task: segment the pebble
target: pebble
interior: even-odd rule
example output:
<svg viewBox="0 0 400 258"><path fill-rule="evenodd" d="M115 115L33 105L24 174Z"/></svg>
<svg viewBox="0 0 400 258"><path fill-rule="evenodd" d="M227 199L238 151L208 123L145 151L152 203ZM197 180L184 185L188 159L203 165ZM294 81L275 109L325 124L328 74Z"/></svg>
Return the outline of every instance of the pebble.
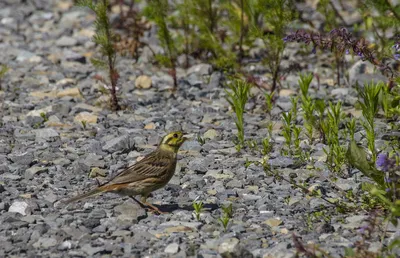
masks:
<svg viewBox="0 0 400 258"><path fill-rule="evenodd" d="M9 207L8 211L14 213L18 213L24 216L27 215L28 205L29 207L28 203L24 202L16 201L15 202L14 201L10 207Z"/></svg>

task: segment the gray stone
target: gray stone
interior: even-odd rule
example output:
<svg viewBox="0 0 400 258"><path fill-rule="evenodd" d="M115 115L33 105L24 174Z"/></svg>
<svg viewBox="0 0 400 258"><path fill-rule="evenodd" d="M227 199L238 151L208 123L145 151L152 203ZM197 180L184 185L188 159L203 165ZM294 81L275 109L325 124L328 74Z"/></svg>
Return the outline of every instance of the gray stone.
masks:
<svg viewBox="0 0 400 258"><path fill-rule="evenodd" d="M293 159L288 157L281 156L274 159L270 159L269 161L269 164L274 168L285 168L290 167L294 165L294 161Z"/></svg>
<svg viewBox="0 0 400 258"><path fill-rule="evenodd" d="M50 237L41 237L37 242L33 244L33 247L38 248L43 248L47 249L49 248L57 245L57 241L56 238Z"/></svg>
<svg viewBox="0 0 400 258"><path fill-rule="evenodd" d="M370 63L365 61L359 60L349 69L349 79L350 85L355 86L357 82L362 88L365 83L369 83L373 80L374 80L376 84L377 82L382 81L386 82L387 81L387 77L383 76L379 71L374 65Z"/></svg>
<svg viewBox="0 0 400 258"><path fill-rule="evenodd" d="M41 129L38 129L34 131L36 136L36 141L40 142L41 141L52 141L59 138L59 135L57 131L51 128L45 128Z"/></svg>
<svg viewBox="0 0 400 258"><path fill-rule="evenodd" d="M121 204L119 205L114 208L114 211L119 214L117 217L117 219L120 223L125 224L129 224L136 223L142 219L146 218L147 216L145 209L141 207L132 200L128 200Z"/></svg>
<svg viewBox="0 0 400 258"><path fill-rule="evenodd" d="M191 170L201 174L205 174L207 172L208 168L208 167L211 162L209 159L205 158L195 158L189 162L188 167Z"/></svg>
<svg viewBox="0 0 400 258"><path fill-rule="evenodd" d="M212 71L212 66L209 64L198 64L193 66L188 69L187 74L189 75L193 73L195 73L202 76L203 75L210 75Z"/></svg>
<svg viewBox="0 0 400 258"><path fill-rule="evenodd" d="M176 243L172 243L168 245L164 250L165 253L171 254L175 254L179 252L179 245Z"/></svg>
<svg viewBox="0 0 400 258"><path fill-rule="evenodd" d="M219 133L214 129L210 129L206 131L203 136L204 139L208 139L212 140L219 136Z"/></svg>
<svg viewBox="0 0 400 258"><path fill-rule="evenodd" d="M221 72L217 71L211 74L210 80L208 86L208 88L213 89L219 88L217 87L219 86L221 79Z"/></svg>
<svg viewBox="0 0 400 258"><path fill-rule="evenodd" d="M99 209L95 209L89 214L88 218L83 221L83 225L88 228L94 228L100 225L100 220L106 217L106 212L103 210Z"/></svg>
<svg viewBox="0 0 400 258"><path fill-rule="evenodd" d="M35 167L28 168L25 172L25 178L27 179L31 179L37 174L48 172L48 168L44 167L40 167L34 166Z"/></svg>
<svg viewBox="0 0 400 258"><path fill-rule="evenodd" d="M240 181L236 179L233 179L229 181L226 185L226 186L229 190L230 187L231 189L234 188L241 188L243 187L243 183Z"/></svg>
<svg viewBox="0 0 400 258"><path fill-rule="evenodd" d="M135 143L130 139L129 135L124 135L110 140L105 143L102 148L105 151L112 153L117 151L132 150L135 145Z"/></svg>
<svg viewBox="0 0 400 258"><path fill-rule="evenodd" d="M28 151L24 152L20 152L14 153L14 152L8 155L8 158L11 159L12 162L21 165L29 165L33 162L34 158L34 156L32 152Z"/></svg>
<svg viewBox="0 0 400 258"><path fill-rule="evenodd" d="M16 201L12 203L12 204L9 208L8 212L18 213L24 216L27 215L28 209L28 203L24 202Z"/></svg>
<svg viewBox="0 0 400 258"><path fill-rule="evenodd" d="M86 244L82 246L82 249L87 255L92 256L100 252L102 252L105 248L103 246L97 247L93 247L89 244Z"/></svg>
<svg viewBox="0 0 400 258"><path fill-rule="evenodd" d="M349 93L349 88L336 88L332 90L331 93L332 96L347 96Z"/></svg>
<svg viewBox="0 0 400 258"><path fill-rule="evenodd" d="M238 257L238 256L240 253L239 240L236 238L229 238L227 239L226 239L220 244L218 248L218 252L224 257Z"/></svg>
<svg viewBox="0 0 400 258"><path fill-rule="evenodd" d="M68 36L62 36L62 37L58 39L55 43L57 46L62 47L70 47L74 46L79 42L76 39Z"/></svg>

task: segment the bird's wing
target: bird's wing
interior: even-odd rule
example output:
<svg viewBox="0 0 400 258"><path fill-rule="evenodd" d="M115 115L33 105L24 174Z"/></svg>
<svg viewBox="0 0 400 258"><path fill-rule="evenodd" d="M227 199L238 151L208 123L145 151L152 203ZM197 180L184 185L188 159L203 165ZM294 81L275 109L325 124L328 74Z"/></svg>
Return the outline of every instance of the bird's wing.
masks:
<svg viewBox="0 0 400 258"><path fill-rule="evenodd" d="M131 183L142 180L147 178L154 177L158 177L166 172L170 167L172 163L171 157L167 156L159 155L156 153L151 153L138 162L124 170L110 181L106 185Z"/></svg>

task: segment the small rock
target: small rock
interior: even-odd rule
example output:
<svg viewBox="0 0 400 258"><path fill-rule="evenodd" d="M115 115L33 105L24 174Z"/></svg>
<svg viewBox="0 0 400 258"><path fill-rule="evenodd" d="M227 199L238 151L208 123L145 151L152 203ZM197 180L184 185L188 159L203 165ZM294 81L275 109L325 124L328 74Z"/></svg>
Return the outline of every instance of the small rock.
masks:
<svg viewBox="0 0 400 258"><path fill-rule="evenodd" d="M102 148L103 150L108 152L111 153L118 151L127 150L132 150L135 144L134 143L127 134L122 136L118 137L110 140L106 142L104 146Z"/></svg>
<svg viewBox="0 0 400 258"><path fill-rule="evenodd" d="M152 84L152 79L148 76L144 75L140 75L142 76L137 77L135 81L135 86L140 89L147 89L151 88Z"/></svg>
<svg viewBox="0 0 400 258"><path fill-rule="evenodd" d="M268 219L265 221L263 223L271 227L275 227L280 225L282 224L282 220L278 218L272 218Z"/></svg>
<svg viewBox="0 0 400 258"><path fill-rule="evenodd" d="M208 166L210 162L208 159L200 158L194 158L189 162L188 167L191 170L201 174L205 174L207 171L208 170Z"/></svg>
<svg viewBox="0 0 400 258"><path fill-rule="evenodd" d="M24 216L27 215L27 211L28 205L26 202L22 202L16 201L17 202L13 202L13 203L9 208L8 212L18 213Z"/></svg>
<svg viewBox="0 0 400 258"><path fill-rule="evenodd" d="M102 109L94 106L89 105L85 103L79 103L72 108L72 112L76 113L85 112L89 112L97 113L101 112Z"/></svg>
<svg viewBox="0 0 400 258"><path fill-rule="evenodd" d="M165 253L174 254L178 253L179 251L179 245L176 243L172 243L168 245L164 250Z"/></svg>
<svg viewBox="0 0 400 258"><path fill-rule="evenodd" d="M156 127L155 123L151 122L151 123L145 125L144 129L149 130L154 130Z"/></svg>
<svg viewBox="0 0 400 258"><path fill-rule="evenodd" d="M71 47L76 45L78 41L74 38L66 36L62 36L62 37L58 39L55 43L57 46L62 47Z"/></svg>
<svg viewBox="0 0 400 258"><path fill-rule="evenodd" d="M349 88L336 88L332 90L331 93L332 96L347 96L349 93Z"/></svg>
<svg viewBox="0 0 400 258"><path fill-rule="evenodd" d="M45 128L41 129L38 129L34 131L36 135L36 141L39 142L43 140L46 141L52 141L57 138L59 138L59 133L55 130L52 128Z"/></svg>
<svg viewBox="0 0 400 258"><path fill-rule="evenodd" d="M98 116L96 115L94 115L88 112L82 112L80 113L74 117L74 121L80 124L82 124L82 122L85 122L89 124L96 124L97 122Z"/></svg>
<svg viewBox="0 0 400 258"><path fill-rule="evenodd" d="M48 172L48 168L44 167L40 167L34 166L35 167L28 168L25 172L25 178L28 179L32 179L36 174L45 173L43 172Z"/></svg>
<svg viewBox="0 0 400 258"><path fill-rule="evenodd" d="M243 187L243 183L240 181L236 179L233 179L229 181L226 185L226 186L229 190L230 187L231 189L234 188L241 188Z"/></svg>
<svg viewBox="0 0 400 258"><path fill-rule="evenodd" d="M75 87L74 88L70 88L63 90L59 92L57 92L56 97L61 98L66 96L75 97L81 98L82 96L80 92L79 88Z"/></svg>
<svg viewBox="0 0 400 258"><path fill-rule="evenodd" d="M61 243L57 249L61 251L71 249L72 247L72 243L69 241L63 241L65 242Z"/></svg>
<svg viewBox="0 0 400 258"><path fill-rule="evenodd" d="M132 203L132 200L127 200L122 204L115 207L114 210L115 212L121 214L117 216L117 220L121 222L122 223L128 223L126 224L136 223L147 216L145 209L134 203Z"/></svg>
<svg viewBox="0 0 400 258"><path fill-rule="evenodd" d="M218 248L218 252L224 257L238 257L239 254L240 256L240 251L239 240L236 238L231 238L224 240L219 246Z"/></svg>
<svg viewBox="0 0 400 258"><path fill-rule="evenodd" d="M94 178L99 176L102 177L106 177L107 173L108 172L104 169L98 168L99 167L96 167L92 168L89 174L90 179L91 178Z"/></svg>
<svg viewBox="0 0 400 258"><path fill-rule="evenodd" d="M21 165L29 165L33 162L34 158L34 156L32 152L30 152L26 151L28 152L16 153L12 153L8 155L8 158L14 163Z"/></svg>
<svg viewBox="0 0 400 258"><path fill-rule="evenodd" d="M93 247L89 244L84 244L86 245L83 245L81 249L89 256L92 256L98 253L103 251L105 248L101 246L99 247Z"/></svg>
<svg viewBox="0 0 400 258"><path fill-rule="evenodd" d="M210 75L212 72L212 66L209 64L198 64L193 66L188 69L187 74L189 75L193 73L195 73L199 75Z"/></svg>
<svg viewBox="0 0 400 258"><path fill-rule="evenodd" d="M33 247L38 248L49 248L57 245L57 240L54 238L45 237L41 237L37 242L33 244Z"/></svg>
<svg viewBox="0 0 400 258"><path fill-rule="evenodd" d="M204 139L208 139L212 140L219 136L219 133L214 129L210 129L206 131L203 136Z"/></svg>

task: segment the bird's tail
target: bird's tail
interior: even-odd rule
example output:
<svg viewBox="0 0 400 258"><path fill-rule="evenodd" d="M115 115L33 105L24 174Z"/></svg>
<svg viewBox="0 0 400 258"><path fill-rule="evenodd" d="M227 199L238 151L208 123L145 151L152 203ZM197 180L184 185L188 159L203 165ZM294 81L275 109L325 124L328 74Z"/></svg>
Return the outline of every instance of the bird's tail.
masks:
<svg viewBox="0 0 400 258"><path fill-rule="evenodd" d="M106 191L106 188L104 186L100 186L88 192L77 196L62 202L63 204L67 205L73 202L85 199L92 196L102 193Z"/></svg>

